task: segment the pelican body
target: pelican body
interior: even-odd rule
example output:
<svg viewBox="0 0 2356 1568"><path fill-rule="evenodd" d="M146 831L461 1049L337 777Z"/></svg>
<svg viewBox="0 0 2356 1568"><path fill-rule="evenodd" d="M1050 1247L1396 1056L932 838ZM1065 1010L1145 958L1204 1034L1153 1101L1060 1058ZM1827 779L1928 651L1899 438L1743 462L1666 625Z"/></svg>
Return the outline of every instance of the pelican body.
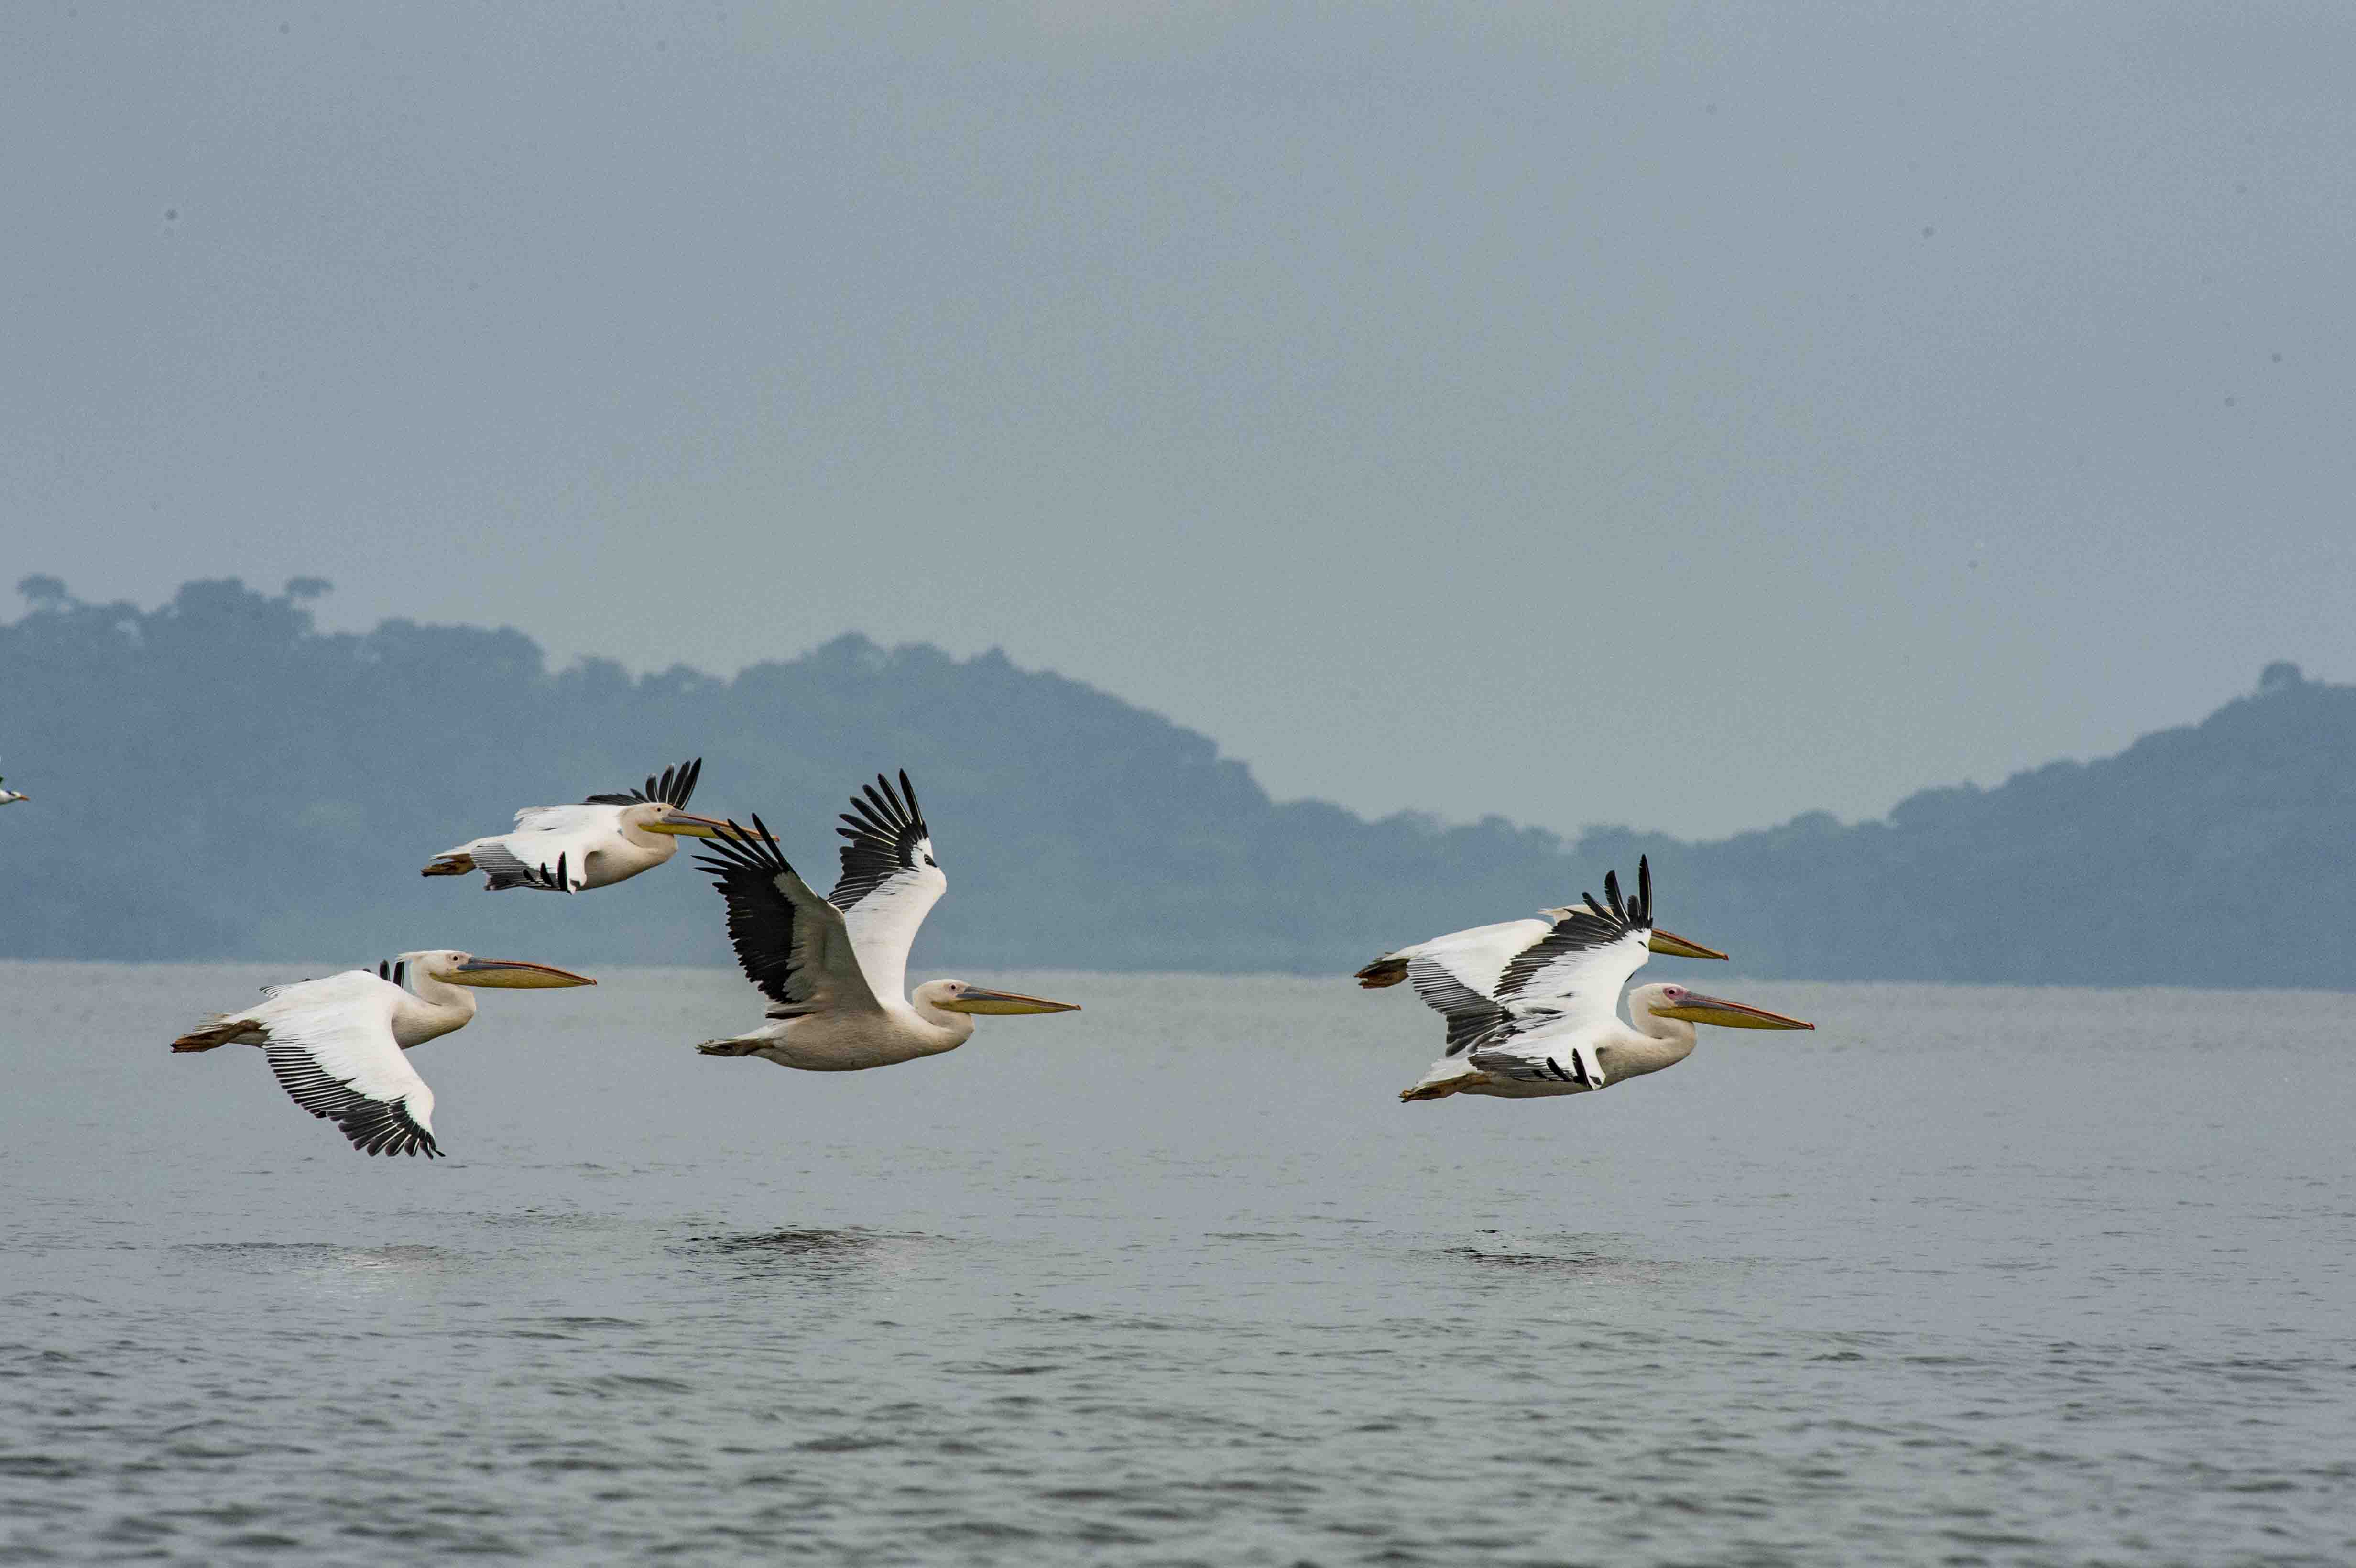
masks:
<svg viewBox="0 0 2356 1568"><path fill-rule="evenodd" d="M263 1047L273 1073L297 1104L316 1116L334 1121L355 1147L368 1154L440 1155L432 1127L433 1093L402 1056L407 1050L465 1027L478 1010L474 987L542 988L594 985L594 979L527 961L487 959L451 949L405 953L370 971L356 969L319 979L264 987L265 1002L239 1013L223 1015L172 1041L174 1052L196 1052L238 1042Z"/></svg>
<svg viewBox="0 0 2356 1568"><path fill-rule="evenodd" d="M643 790L594 795L579 804L524 808L516 814L514 829L507 834L478 838L439 854L421 869L423 876L455 876L483 870L487 891L519 888L570 893L612 885L667 862L676 854L679 837L712 837L722 830L722 822L683 811L700 779L700 757L648 777Z"/></svg>
<svg viewBox="0 0 2356 1568"><path fill-rule="evenodd" d="M821 899L794 869L757 814L750 832L731 822L697 863L712 873L726 901L729 934L748 978L770 999L766 1022L743 1035L701 1043L701 1053L723 1057L754 1056L802 1071L845 1072L891 1065L954 1051L972 1037L975 1015L1034 1014L1078 1010L1075 1006L946 979L929 980L905 996L906 957L922 921L947 888L913 785L902 771L897 790L883 776L851 802L858 815L843 814L841 878L830 897Z"/></svg>
<svg viewBox="0 0 2356 1568"><path fill-rule="evenodd" d="M0 787L0 806L30 799L28 795L4 787Z"/></svg>
<svg viewBox="0 0 2356 1568"><path fill-rule="evenodd" d="M1434 1063L1424 1078L1400 1093L1401 1101L1419 1101L1467 1093L1512 1098L1544 1097L1594 1092L1676 1065L1695 1051L1698 1023L1756 1029L1813 1029L1815 1025L1741 1003L1702 995L1671 983L1641 987L1628 995L1631 1024L1608 1012L1601 1020L1562 1016Z"/></svg>
<svg viewBox="0 0 2356 1568"><path fill-rule="evenodd" d="M1362 985L1372 987L1410 980L1424 1001L1445 1019L1446 1054L1400 1097L1412 1102L1467 1093L1519 1098L1588 1092L1676 1064L1694 1050L1696 1022L1759 1029L1810 1029L1804 1022L1672 986L1645 987L1631 997L1632 1026L1616 1016L1620 992L1654 951L1722 960L1725 955L1654 926L1649 859L1640 859L1637 896L1624 900L1615 872L1606 873L1604 901L1584 894L1584 904L1547 911L1549 922L1517 922L1457 933L1385 955L1357 973Z"/></svg>

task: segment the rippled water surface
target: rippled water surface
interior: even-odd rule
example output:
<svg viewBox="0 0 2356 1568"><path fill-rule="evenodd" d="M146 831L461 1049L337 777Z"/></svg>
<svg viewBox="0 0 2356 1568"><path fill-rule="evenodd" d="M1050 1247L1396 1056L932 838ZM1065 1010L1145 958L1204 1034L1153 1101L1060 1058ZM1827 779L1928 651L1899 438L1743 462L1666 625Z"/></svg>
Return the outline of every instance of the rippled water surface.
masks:
<svg viewBox="0 0 2356 1568"><path fill-rule="evenodd" d="M487 994L476 1025L419 1050L447 1161L369 1161L286 1102L251 1048L173 1058L165 1042L203 1010L243 1005L258 984L332 967L0 965L0 1561L420 1562L460 1553L557 1562L805 1560L841 1563L2344 1563L2356 1558L2356 1037L2346 997L1766 985L1714 987L1821 1022L1815 1035L1711 1032L1683 1067L1590 1098L1398 1105L1437 1034L1411 996L1328 981L1005 975L1004 983L1087 1004L1081 1015L989 1020L951 1057L862 1074L807 1075L689 1049L751 1018L751 994L733 974L607 971L596 990Z"/></svg>

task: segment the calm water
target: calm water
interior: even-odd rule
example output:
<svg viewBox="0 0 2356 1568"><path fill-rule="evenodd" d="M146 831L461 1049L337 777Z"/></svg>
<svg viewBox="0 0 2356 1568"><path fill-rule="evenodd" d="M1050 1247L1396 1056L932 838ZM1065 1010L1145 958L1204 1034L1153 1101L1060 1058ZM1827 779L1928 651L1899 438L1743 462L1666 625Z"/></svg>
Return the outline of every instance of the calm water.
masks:
<svg viewBox="0 0 2356 1568"><path fill-rule="evenodd" d="M1005 983L1087 1004L1079 1016L991 1020L955 1056L864 1074L809 1075L691 1051L752 1015L733 974L606 970L596 990L489 994L474 1027L419 1051L448 1161L369 1161L290 1105L250 1048L175 1059L164 1043L200 1011L242 1005L259 983L333 967L0 965L0 1561L420 1562L462 1553L558 1562L807 1560L835 1563L2318 1563L2356 1559L2356 1035L2347 997L1744 985L1727 992L1820 1020L1816 1035L1711 1032L1684 1067L1590 1099L1398 1105L1437 1033L1410 996L1326 981L1004 975Z"/></svg>

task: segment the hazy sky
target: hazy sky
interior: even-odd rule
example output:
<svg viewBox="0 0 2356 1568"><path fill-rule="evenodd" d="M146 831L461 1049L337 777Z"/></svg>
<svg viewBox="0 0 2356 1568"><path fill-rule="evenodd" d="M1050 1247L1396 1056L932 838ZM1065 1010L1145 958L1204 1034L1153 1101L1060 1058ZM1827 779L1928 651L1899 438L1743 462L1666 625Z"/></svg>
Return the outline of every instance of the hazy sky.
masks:
<svg viewBox="0 0 2356 1568"><path fill-rule="evenodd" d="M552 650L727 671L855 629L1065 671L1209 732L1281 796L1713 834L1817 807L1871 816L1913 789L2104 751L2247 688L2269 658L2356 677L2356 6L2314 5L113 5L30 2L0 7L0 573L57 572L84 598L156 602L191 576L330 577L324 623L361 628L386 615L518 625Z"/></svg>

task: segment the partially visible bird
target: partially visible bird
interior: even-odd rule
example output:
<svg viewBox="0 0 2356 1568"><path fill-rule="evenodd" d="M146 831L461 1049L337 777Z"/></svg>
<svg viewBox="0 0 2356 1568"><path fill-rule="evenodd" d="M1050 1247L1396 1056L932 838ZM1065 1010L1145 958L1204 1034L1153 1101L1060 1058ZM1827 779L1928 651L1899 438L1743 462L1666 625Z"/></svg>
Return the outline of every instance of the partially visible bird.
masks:
<svg viewBox="0 0 2356 1568"><path fill-rule="evenodd" d="M1077 1007L946 978L926 982L904 997L907 955L919 925L948 886L912 784L904 770L896 789L883 776L851 801L857 815L842 815L840 879L830 898L820 898L794 869L757 814L750 832L732 822L699 859L726 900L729 933L748 978L768 997L767 1022L739 1036L701 1043L701 1053L726 1057L759 1056L777 1064L809 1071L851 1071L893 1064L955 1050L972 1036L975 1014L1036 1014L1076 1010Z"/></svg>
<svg viewBox="0 0 2356 1568"><path fill-rule="evenodd" d="M1543 918L1514 921L1458 931L1383 955L1355 973L1362 988L1385 988L1408 978L1418 961L1445 966L1460 982L1478 992L1493 995L1509 968L1570 923L1584 919L1594 906L1590 896L1587 904L1552 908L1538 912ZM1647 939L1649 952L1675 956L1724 961L1729 955L1663 929L1650 928ZM1651 889L1648 857L1640 857L1638 901L1650 918Z"/></svg>
<svg viewBox="0 0 2356 1568"><path fill-rule="evenodd" d="M580 804L523 808L515 815L516 828L506 834L481 837L438 855L421 869L424 876L453 876L485 871L487 891L520 888L569 893L612 885L669 860L676 852L678 837L711 837L721 831L721 822L684 811L701 776L700 757L649 777L641 790L593 795Z"/></svg>
<svg viewBox="0 0 2356 1568"><path fill-rule="evenodd" d="M0 787L0 806L29 799L29 795L20 792Z"/></svg>
<svg viewBox="0 0 2356 1568"><path fill-rule="evenodd" d="M464 1027L478 1010L472 987L544 988L594 985L593 979L534 962L479 958L459 950L428 950L402 954L377 967L264 988L265 1002L193 1029L171 1042L174 1052L203 1051L233 1042L262 1046L273 1072L299 1106L335 1124L354 1147L368 1154L440 1155L432 1127L433 1093L402 1055L406 1050Z"/></svg>

